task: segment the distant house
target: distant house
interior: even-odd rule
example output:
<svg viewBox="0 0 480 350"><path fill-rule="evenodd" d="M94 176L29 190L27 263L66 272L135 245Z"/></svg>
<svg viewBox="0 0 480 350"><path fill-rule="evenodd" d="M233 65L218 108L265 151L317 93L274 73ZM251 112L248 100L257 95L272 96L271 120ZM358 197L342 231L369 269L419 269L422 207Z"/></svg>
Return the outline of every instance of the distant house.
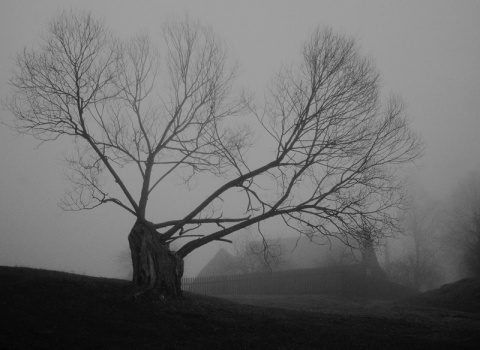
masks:
<svg viewBox="0 0 480 350"><path fill-rule="evenodd" d="M317 243L311 240L308 237L294 238L281 239L279 242L282 247L282 255L283 263L279 269L284 270L301 269L337 265L349 265L361 261L361 253L357 250L353 250L339 241L334 241L322 244Z"/></svg>
<svg viewBox="0 0 480 350"><path fill-rule="evenodd" d="M384 272L380 266L373 248L352 249L339 241L333 241L326 244L318 244L306 237L266 241L267 245L276 248L273 255L278 257L266 266L262 260L254 261L266 257L262 254L245 254L249 249L242 249L234 255L223 248L210 260L196 278L184 279L182 288L187 291L195 293L211 295L287 295L310 294L328 294L348 296L381 297L390 296L401 290L400 286L389 283ZM255 241L245 245L255 252L255 248L262 248L265 242Z"/></svg>
<svg viewBox="0 0 480 350"><path fill-rule="evenodd" d="M355 264L362 260L361 253L357 250L353 250L349 247L338 241L325 244L319 244L311 240L307 237L282 238L277 241L268 241L277 247L278 259L273 263L269 264L269 268L274 271L313 268L326 266ZM245 266L245 257L239 257L232 254L222 247L217 253L205 266L199 273L197 277L217 276L239 274L259 271L246 271ZM253 246L261 247L263 245L261 241L252 242ZM260 253L257 259L263 259Z"/></svg>
<svg viewBox="0 0 480 350"><path fill-rule="evenodd" d="M220 248L218 252L213 257L204 267L198 274L197 277L204 277L215 276L228 275L233 274L242 273L237 267L237 258L233 255L223 248Z"/></svg>

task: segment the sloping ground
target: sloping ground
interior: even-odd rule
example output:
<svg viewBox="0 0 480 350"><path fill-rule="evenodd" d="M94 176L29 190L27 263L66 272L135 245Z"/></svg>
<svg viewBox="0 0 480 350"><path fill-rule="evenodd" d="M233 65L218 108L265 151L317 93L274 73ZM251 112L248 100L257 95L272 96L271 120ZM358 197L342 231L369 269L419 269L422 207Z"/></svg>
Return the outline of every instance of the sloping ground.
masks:
<svg viewBox="0 0 480 350"><path fill-rule="evenodd" d="M407 301L412 304L435 307L469 312L480 313L480 279L467 278L450 284L443 285L439 289L433 290L411 298Z"/></svg>
<svg viewBox="0 0 480 350"><path fill-rule="evenodd" d="M0 349L135 349L333 349L393 349L442 347L455 348L475 348L480 342L480 317L452 318L437 320L437 314L426 317L391 317L387 314L360 313L356 314L345 312L331 313L299 311L276 308L244 305L221 299L186 293L185 297L179 300L167 300L132 297L129 283L125 281L90 277L50 271L21 268L0 267Z"/></svg>

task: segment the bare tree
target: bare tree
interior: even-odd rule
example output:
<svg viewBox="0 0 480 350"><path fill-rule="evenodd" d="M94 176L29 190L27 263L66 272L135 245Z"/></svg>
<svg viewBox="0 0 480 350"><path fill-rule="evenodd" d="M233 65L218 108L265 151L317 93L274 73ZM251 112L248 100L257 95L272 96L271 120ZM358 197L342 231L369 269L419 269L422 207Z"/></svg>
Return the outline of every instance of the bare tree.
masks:
<svg viewBox="0 0 480 350"><path fill-rule="evenodd" d="M76 151L66 156L72 185L62 203L66 210L90 209L105 203L114 203L134 216L135 223L129 234L134 286L154 288L166 295L179 296L184 257L196 249L239 230L278 217L287 225L306 235L334 235L346 242L364 239L358 227L367 228L372 242L393 231L397 225L393 212L402 202L402 182L396 171L419 156L421 149L420 141L410 130L399 98L391 98L384 102L380 99L379 76L371 60L362 56L354 40L334 33L329 29L316 29L304 44L300 62L281 70L272 84L269 97L263 108L249 107L274 146L268 161L253 169L248 161L248 150L251 145L250 127L233 127L227 118L244 113L247 105L243 99L231 99L232 84L236 75L236 66L228 62L228 54L221 41L210 29L188 19L168 22L163 31L162 62L147 35L139 35L127 44L115 40L102 22L96 20L87 12L66 12L53 19L41 45L18 56L16 73L11 81L13 93L7 104L15 117L15 129L43 140L54 140L61 136L71 136ZM194 175L205 172L220 176L224 182L191 211L179 218L159 223L147 217L146 211L150 196L162 181L175 174L184 174L186 184ZM211 207L230 198L244 207L245 215L240 217L226 217ZM142 184L139 193L135 194L122 175L122 170L134 167ZM113 197L104 187L113 179L121 194ZM168 244L181 238L190 238L175 252L171 251ZM229 196L240 191L244 197ZM210 225L219 227L215 232Z"/></svg>
<svg viewBox="0 0 480 350"><path fill-rule="evenodd" d="M392 212L402 204L402 182L395 174L400 166L410 163L420 155L423 147L417 136L411 132L403 112L403 105L398 98L390 98L383 104L380 99L379 82L380 77L371 60L362 56L354 40L335 34L329 29L317 29L303 46L301 63L280 70L272 85L270 97L267 101L262 113L256 113L259 121L276 145L270 162L251 170L245 162L236 162L235 167L240 176L220 187L184 220L193 218L209 203L227 190L236 187L243 189L246 199L246 210L251 216L231 226L186 244L179 250L183 254L187 254L194 249L215 239L221 238L239 229L275 217L281 217L285 224L302 233L309 235L334 235L343 239L346 244L352 239L362 243L365 239L364 233L368 232L369 239L373 244L381 237L398 229L398 220ZM264 190L260 183L273 183L275 191ZM174 228L164 234L169 235L179 229Z"/></svg>
<svg viewBox="0 0 480 350"><path fill-rule="evenodd" d="M426 192L419 189L414 189L417 195L413 195L413 203L406 212L407 217L406 224L407 233L410 233L413 243L413 249L412 256L405 258L413 261L413 275L414 287L419 290L431 289L438 286L441 278L441 268L438 261L439 257L437 253L440 249L439 244L439 217L443 214L438 202L433 200Z"/></svg>

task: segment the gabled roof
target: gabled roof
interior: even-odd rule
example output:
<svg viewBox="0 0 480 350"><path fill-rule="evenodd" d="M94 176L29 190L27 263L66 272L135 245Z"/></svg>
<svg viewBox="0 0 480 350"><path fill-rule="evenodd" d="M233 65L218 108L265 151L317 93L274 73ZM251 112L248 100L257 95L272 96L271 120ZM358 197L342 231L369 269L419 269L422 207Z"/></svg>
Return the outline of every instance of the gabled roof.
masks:
<svg viewBox="0 0 480 350"><path fill-rule="evenodd" d="M235 263L237 258L231 254L223 248L220 248L218 252L214 256L204 267L198 274L197 277L202 277L223 275L239 273L235 268Z"/></svg>
<svg viewBox="0 0 480 350"><path fill-rule="evenodd" d="M285 263L279 268L283 270L288 269L298 269L318 267L334 264L348 264L356 261L355 257L352 253L350 248L337 240L329 242L328 241L320 243L307 237L294 237L292 238L285 238L278 241L278 242L282 247L282 259Z"/></svg>
<svg viewBox="0 0 480 350"><path fill-rule="evenodd" d="M334 264L348 264L356 262L356 258L352 255L351 250L340 242L333 242L322 244L311 240L307 237L293 237L269 241L269 243L281 246L280 264L270 267L275 270L285 270L311 268L331 265ZM245 273L241 269L241 264L238 263L239 258L235 257L222 247L217 253L204 267L197 276L202 277ZM261 245L260 240L257 244Z"/></svg>

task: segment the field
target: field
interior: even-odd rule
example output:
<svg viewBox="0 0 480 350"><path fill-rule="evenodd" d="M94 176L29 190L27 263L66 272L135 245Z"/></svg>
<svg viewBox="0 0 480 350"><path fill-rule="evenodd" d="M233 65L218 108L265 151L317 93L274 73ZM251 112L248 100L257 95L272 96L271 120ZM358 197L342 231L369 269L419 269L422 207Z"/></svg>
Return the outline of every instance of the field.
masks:
<svg viewBox="0 0 480 350"><path fill-rule="evenodd" d="M134 296L127 281L90 277L58 272L23 268L0 267L0 310L1 316L0 349L87 349L271 349L341 349L476 348L480 342L480 281L466 280L406 300L386 301L359 299L349 299L318 295L259 297L252 296L216 298L186 293L181 300L165 300L149 295Z"/></svg>

